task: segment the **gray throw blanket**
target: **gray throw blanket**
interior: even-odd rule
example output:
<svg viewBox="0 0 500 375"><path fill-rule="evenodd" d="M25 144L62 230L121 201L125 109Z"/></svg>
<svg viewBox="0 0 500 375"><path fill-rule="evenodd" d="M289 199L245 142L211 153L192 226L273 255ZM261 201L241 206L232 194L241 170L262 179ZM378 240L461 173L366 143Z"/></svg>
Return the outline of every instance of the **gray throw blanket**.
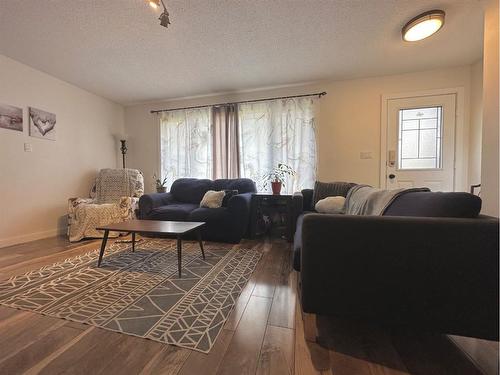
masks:
<svg viewBox="0 0 500 375"><path fill-rule="evenodd" d="M420 192L431 191L427 188L407 188L392 190L385 190L374 188L368 185L357 185L350 189L346 197L344 208L344 213L348 215L383 215L392 202L398 197L409 192Z"/></svg>

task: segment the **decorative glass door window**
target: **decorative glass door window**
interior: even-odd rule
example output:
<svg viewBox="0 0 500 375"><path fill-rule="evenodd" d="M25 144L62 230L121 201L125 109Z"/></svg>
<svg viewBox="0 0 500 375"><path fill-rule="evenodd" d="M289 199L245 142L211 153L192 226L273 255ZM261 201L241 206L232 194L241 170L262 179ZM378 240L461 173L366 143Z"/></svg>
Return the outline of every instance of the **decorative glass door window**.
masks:
<svg viewBox="0 0 500 375"><path fill-rule="evenodd" d="M442 106L430 107L407 109L403 109L399 110L398 151L398 169L440 169L442 165Z"/></svg>

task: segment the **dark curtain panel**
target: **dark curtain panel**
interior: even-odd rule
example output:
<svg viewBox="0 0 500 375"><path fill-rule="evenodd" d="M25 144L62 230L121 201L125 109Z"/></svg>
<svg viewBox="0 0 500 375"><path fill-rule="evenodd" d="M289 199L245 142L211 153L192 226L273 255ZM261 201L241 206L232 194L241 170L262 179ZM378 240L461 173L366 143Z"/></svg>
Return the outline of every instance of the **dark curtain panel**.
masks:
<svg viewBox="0 0 500 375"><path fill-rule="evenodd" d="M239 155L238 112L238 108L237 104L232 104L221 106L214 106L212 109L213 113L212 122L212 156L213 164L212 173L214 179L223 178L236 178L240 177Z"/></svg>

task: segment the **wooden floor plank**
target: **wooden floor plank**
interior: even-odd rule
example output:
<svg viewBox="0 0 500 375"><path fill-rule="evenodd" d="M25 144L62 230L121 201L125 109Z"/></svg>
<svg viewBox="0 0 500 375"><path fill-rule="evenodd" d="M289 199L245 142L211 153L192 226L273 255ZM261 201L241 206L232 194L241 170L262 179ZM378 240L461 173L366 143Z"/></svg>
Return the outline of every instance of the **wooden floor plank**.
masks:
<svg viewBox="0 0 500 375"><path fill-rule="evenodd" d="M263 258L259 264L259 268L256 272L255 283L255 288L253 289L252 296L273 298L275 290L279 282L283 260L286 253L285 247L274 243L271 241L266 241L264 245L263 254Z"/></svg>
<svg viewBox="0 0 500 375"><path fill-rule="evenodd" d="M21 349L8 358L0 362L0 374L19 374L24 372L35 366L52 353L53 353L72 340L82 332L80 331L66 326L62 326L49 332L48 334L33 342L29 345Z"/></svg>
<svg viewBox="0 0 500 375"><path fill-rule="evenodd" d="M266 331L260 355L256 374L261 375L293 375L294 369L294 330L292 329L268 325Z"/></svg>
<svg viewBox="0 0 500 375"><path fill-rule="evenodd" d="M295 307L297 298L296 289L296 278L297 274L292 267L292 254L290 246L287 244L283 244L285 253L283 257L279 280L276 287L269 319L269 324L276 326L288 328L295 328Z"/></svg>
<svg viewBox="0 0 500 375"><path fill-rule="evenodd" d="M302 315L300 307L300 303L296 303L295 324L295 344L294 371L294 375L338 375L332 373L330 369L330 360L328 351L326 351L317 344L306 342L304 335L304 329L302 319Z"/></svg>
<svg viewBox="0 0 500 375"><path fill-rule="evenodd" d="M148 375L152 374L159 375L173 375L178 373L189 356L190 352L189 350L163 344L157 343L162 346L160 352L152 358L150 360L144 367L142 371L137 374L142 375ZM124 374L127 372L122 372L118 374Z"/></svg>
<svg viewBox="0 0 500 375"><path fill-rule="evenodd" d="M178 375L197 375L201 374L206 375L211 375L216 374L222 360L228 348L235 331L223 329L211 351L207 354L192 351L183 366Z"/></svg>
<svg viewBox="0 0 500 375"><path fill-rule="evenodd" d="M239 374L244 375L251 374L255 374L266 328L269 313L271 305L271 299L263 297L252 296L244 312L241 320L232 338L229 348L226 353L216 374L225 375L230 375Z"/></svg>

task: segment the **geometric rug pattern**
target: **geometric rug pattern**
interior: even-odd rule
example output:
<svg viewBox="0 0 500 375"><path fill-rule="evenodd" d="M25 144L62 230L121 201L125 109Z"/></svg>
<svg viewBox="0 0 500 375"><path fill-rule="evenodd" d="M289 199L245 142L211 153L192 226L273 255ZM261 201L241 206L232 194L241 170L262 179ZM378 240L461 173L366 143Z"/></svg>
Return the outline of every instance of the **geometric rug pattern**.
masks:
<svg viewBox="0 0 500 375"><path fill-rule="evenodd" d="M206 260L202 259L198 243L185 241L182 250L182 277L178 277L176 243L168 239L146 239L136 244L135 252L131 251L131 243L115 243L107 248L101 266L97 268L98 249L82 255L0 282L0 305L38 313L91 325L105 329L149 339L206 353L211 349L243 288L249 279L261 256L259 251L251 249L232 249L232 245L205 243Z"/></svg>

